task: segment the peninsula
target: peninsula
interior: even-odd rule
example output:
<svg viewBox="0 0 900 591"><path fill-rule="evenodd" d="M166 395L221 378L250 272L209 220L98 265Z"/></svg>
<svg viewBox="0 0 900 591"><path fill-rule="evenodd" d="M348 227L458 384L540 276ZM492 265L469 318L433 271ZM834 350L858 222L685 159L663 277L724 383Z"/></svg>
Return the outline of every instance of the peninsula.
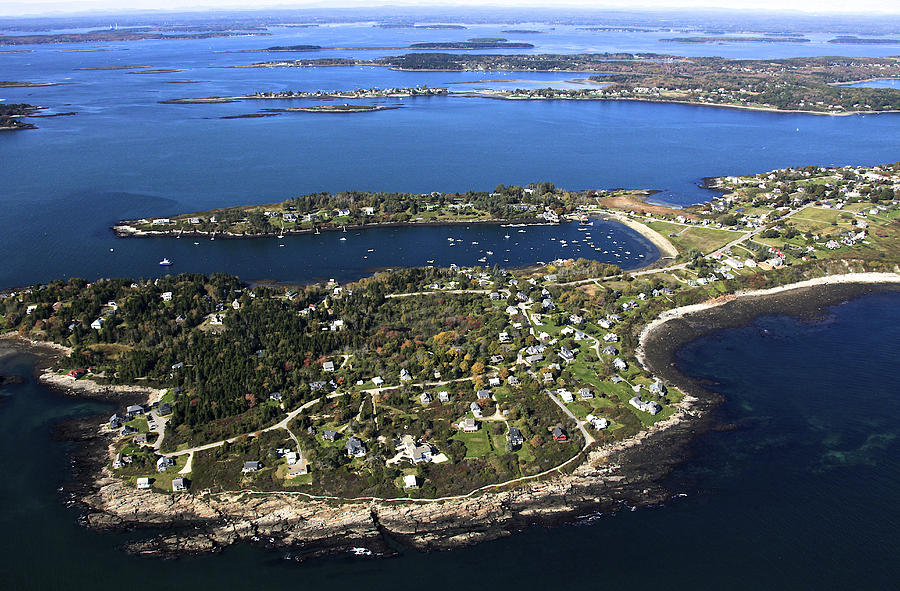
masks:
<svg viewBox="0 0 900 591"><path fill-rule="evenodd" d="M743 60L714 57L686 57L656 54L630 54L624 53L557 55L549 54L521 55L467 55L423 52L368 60L333 58L266 62L237 67L382 66L400 70L449 71L495 70L516 71L590 72L592 81L605 84L604 88L522 90L510 91L488 90L479 92L502 98L620 100L636 100L824 114L840 114L900 111L900 90L887 88L856 88L842 85L857 80L900 77L900 58L811 57L770 60Z"/></svg>
<svg viewBox="0 0 900 591"><path fill-rule="evenodd" d="M17 104L12 104L0 103L0 131L5 130L14 130L37 129L33 124L24 122L21 118L31 116L43 108L23 103Z"/></svg>
<svg viewBox="0 0 900 591"><path fill-rule="evenodd" d="M585 240L592 240L589 215L607 215L629 222L673 249L658 267L628 273L597 261L565 260L517 271L482 267L403 269L385 272L342 286L334 282L294 287L248 286L231 276L177 275L151 281L123 279L57 281L0 296L0 326L14 338L52 347L56 358L41 377L47 383L80 395L121 393L121 408L94 428L93 438L104 443L83 502L91 528L169 527L151 539L128 542L133 552L170 554L213 551L238 541L265 538L268 544L321 551L382 544L384 535L418 548L447 548L505 535L524 524L564 518L582 511L661 502L667 497L659 481L681 457L681 447L700 428L719 398L694 384L683 383L670 367L671 325L687 315L761 295L772 297L801 287L814 295L823 283L900 282L900 163L870 167L805 167L709 180L723 195L683 211L645 203L635 196L596 191L565 193L552 186L497 188L498 199L560 200L585 219ZM291 201L312 211L353 196L320 194ZM399 194L362 194L383 213Z"/></svg>
<svg viewBox="0 0 900 591"><path fill-rule="evenodd" d="M220 96L173 99L160 101L161 104L194 104L235 102L244 100L293 99L356 99L379 98L398 98L440 96L448 95L450 91L446 88L431 88L424 85L419 87L379 89L381 88L359 89L344 91L337 90L329 91L263 91L245 95L235 96Z"/></svg>

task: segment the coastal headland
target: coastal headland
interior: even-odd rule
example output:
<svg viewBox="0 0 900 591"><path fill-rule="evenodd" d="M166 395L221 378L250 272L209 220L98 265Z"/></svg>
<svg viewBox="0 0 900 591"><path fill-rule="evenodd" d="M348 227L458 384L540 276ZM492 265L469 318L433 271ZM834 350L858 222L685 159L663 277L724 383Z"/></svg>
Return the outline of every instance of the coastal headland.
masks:
<svg viewBox="0 0 900 591"><path fill-rule="evenodd" d="M592 237L591 214L619 216L672 250L662 266L629 272L594 260L559 260L521 270L482 266L391 270L344 285L332 282L302 286L248 286L232 275L176 275L153 280L114 279L57 281L0 295L0 323L13 341L47 349L54 356L41 367L42 381L60 391L106 397L118 407L113 416L84 423L77 435L85 444L83 483L77 494L89 526L98 529L154 528L157 534L128 543L129 551L167 555L216 551L241 540L288 548L305 555L358 548L387 555L393 542L421 549L450 548L505 536L532 523L552 524L590 513L663 503L673 494L659 483L685 457L692 437L708 428L720 395L679 373L673 357L680 345L716 328L746 323L762 313L792 313L814 318L827 307L874 288L900 288L898 163L867 167L801 167L707 181L722 194L708 202L682 210L646 203L647 192L565 191L547 183L461 195L360 193L305 195L279 204L279 215L345 217L364 207L382 215L406 203L406 211L459 212L495 204L491 216L520 211L583 220L584 240L603 248L602 236ZM234 208L233 224L277 220L271 205Z"/></svg>

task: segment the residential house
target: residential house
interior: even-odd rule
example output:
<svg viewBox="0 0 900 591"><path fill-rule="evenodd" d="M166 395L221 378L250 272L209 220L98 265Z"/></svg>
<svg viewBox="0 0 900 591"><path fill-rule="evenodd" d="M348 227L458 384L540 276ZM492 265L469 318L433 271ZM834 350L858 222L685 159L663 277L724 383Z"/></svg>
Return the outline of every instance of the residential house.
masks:
<svg viewBox="0 0 900 591"><path fill-rule="evenodd" d="M568 438L566 432L560 427L555 427L552 431L553 439L556 441L566 441Z"/></svg>
<svg viewBox="0 0 900 591"><path fill-rule="evenodd" d="M283 395L280 391L276 391L269 394L269 399L275 402L279 402L280 403L283 399Z"/></svg>
<svg viewBox="0 0 900 591"><path fill-rule="evenodd" d="M635 396L629 400L629 404L630 404L637 409L650 414L654 415L661 411L661 406L657 403L653 401L642 401L639 396Z"/></svg>
<svg viewBox="0 0 900 591"><path fill-rule="evenodd" d="M148 440L146 433L139 433L135 435L132 441L133 444L140 445L146 445Z"/></svg>
<svg viewBox="0 0 900 591"><path fill-rule="evenodd" d="M429 392L423 392L420 397L421 403L424 404L428 404L430 403L434 400Z"/></svg>
<svg viewBox="0 0 900 591"><path fill-rule="evenodd" d="M338 439L339 435L336 431L330 430L325 430L322 434L322 439L328 441L334 442Z"/></svg>
<svg viewBox="0 0 900 591"><path fill-rule="evenodd" d="M150 488L150 479L147 477L139 477L136 483L137 489L141 490L145 490Z"/></svg>
<svg viewBox="0 0 900 591"><path fill-rule="evenodd" d="M404 476L403 480L404 484L404 489L415 489L419 488L418 482L416 476L412 474L409 474Z"/></svg>
<svg viewBox="0 0 900 591"><path fill-rule="evenodd" d="M618 354L618 350L613 346L612 347L611 345L606 347L601 350L601 353L605 355L614 355Z"/></svg>
<svg viewBox="0 0 900 591"><path fill-rule="evenodd" d="M557 393L563 401L565 403L570 403L574 401L574 397L572 393L566 389L561 388L557 390Z"/></svg>
<svg viewBox="0 0 900 591"><path fill-rule="evenodd" d="M173 292L169 291L166 291L161 294L162 299L164 302L168 302L172 300L173 296Z"/></svg>
<svg viewBox="0 0 900 591"><path fill-rule="evenodd" d="M498 377L493 377L489 378L488 382L491 387L497 387L501 385L501 379Z"/></svg>
<svg viewBox="0 0 900 591"><path fill-rule="evenodd" d="M507 379L507 383L511 386L518 386L520 385L520 381L516 376L512 375L509 375Z"/></svg>
<svg viewBox="0 0 900 591"><path fill-rule="evenodd" d="M569 362L573 361L575 358L575 353L564 346L560 350L559 355L564 361Z"/></svg>
<svg viewBox="0 0 900 591"><path fill-rule="evenodd" d="M364 457L366 454L366 449L362 441L358 437L352 436L347 440L346 447L347 451L350 456L357 458Z"/></svg>
<svg viewBox="0 0 900 591"><path fill-rule="evenodd" d="M465 418L460 424L460 429L466 432L475 432L479 430L480 424L475 419L471 418Z"/></svg>
<svg viewBox="0 0 900 591"><path fill-rule="evenodd" d="M111 416L109 420L110 429L119 429L125 422L126 418L116 413Z"/></svg>
<svg viewBox="0 0 900 591"><path fill-rule="evenodd" d="M260 470L263 466L260 461L245 461L242 468L242 473L249 473L254 472Z"/></svg>
<svg viewBox="0 0 900 591"><path fill-rule="evenodd" d="M401 369L399 376L400 381L411 381L413 377L409 374L408 370L404 368L405 369Z"/></svg>
<svg viewBox="0 0 900 591"><path fill-rule="evenodd" d="M618 341L618 337L616 334L612 333L608 333L604 335L603 340L605 342L616 342Z"/></svg>
<svg viewBox="0 0 900 591"><path fill-rule="evenodd" d="M324 362L322 367L323 371L328 372L334 372L335 369L334 362L330 361L325 361L327 362Z"/></svg>
<svg viewBox="0 0 900 591"><path fill-rule="evenodd" d="M384 382L383 378L379 376L376 376L372 378L372 383L377 387L381 386Z"/></svg>
<svg viewBox="0 0 900 591"><path fill-rule="evenodd" d="M162 456L158 458L156 464L157 472L163 472L169 468L175 465L174 459L166 456Z"/></svg>
<svg viewBox="0 0 900 591"><path fill-rule="evenodd" d="M172 488L173 492L186 491L187 489L187 482L185 478L181 477L177 477L172 480Z"/></svg>
<svg viewBox="0 0 900 591"><path fill-rule="evenodd" d="M445 403L450 402L450 397L449 392L445 391L442 391L438 393L438 398L441 403Z"/></svg>
<svg viewBox="0 0 900 591"><path fill-rule="evenodd" d="M510 446L514 448L523 444L524 442L524 438L520 430L514 427L510 427L507 436L507 440Z"/></svg>
<svg viewBox="0 0 900 591"><path fill-rule="evenodd" d="M657 378L654 382L649 388L649 391L653 394L658 396L662 396L666 393L666 389L662 382Z"/></svg>
<svg viewBox="0 0 900 591"><path fill-rule="evenodd" d="M473 401L470 405L470 409L473 414L476 418L480 418L483 416L482 413L480 405L478 403Z"/></svg>
<svg viewBox="0 0 900 591"><path fill-rule="evenodd" d="M478 399L480 400L489 399L492 397L491 392L490 390L483 389L479 389L476 393Z"/></svg>
<svg viewBox="0 0 900 591"><path fill-rule="evenodd" d="M105 320L101 317L100 317L96 319L91 323L90 327L95 330L101 330L105 324Z"/></svg>
<svg viewBox="0 0 900 591"><path fill-rule="evenodd" d="M613 367L618 371L623 371L627 369L627 363L620 358L613 359Z"/></svg>
<svg viewBox="0 0 900 591"><path fill-rule="evenodd" d="M123 436L127 436L132 434L137 433L137 429L129 425L124 425L121 429L120 433L122 437Z"/></svg>
<svg viewBox="0 0 900 591"><path fill-rule="evenodd" d="M582 400L593 399L594 395L592 391L588 388L583 388L579 389L579 394Z"/></svg>
<svg viewBox="0 0 900 591"><path fill-rule="evenodd" d="M609 424L608 420L604 418L598 417L592 414L588 414L586 417L586 421L592 425L595 429L600 430L607 428Z"/></svg>

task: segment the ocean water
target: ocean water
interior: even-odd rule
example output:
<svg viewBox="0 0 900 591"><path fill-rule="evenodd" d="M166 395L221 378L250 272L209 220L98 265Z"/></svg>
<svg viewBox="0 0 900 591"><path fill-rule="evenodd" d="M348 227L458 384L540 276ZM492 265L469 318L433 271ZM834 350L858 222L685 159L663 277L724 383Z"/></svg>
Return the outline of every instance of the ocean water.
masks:
<svg viewBox="0 0 900 591"><path fill-rule="evenodd" d="M233 69L226 66L293 57L370 56L380 52L356 49L309 53L222 53L278 45L308 43L332 47L404 46L414 42L497 36L508 26L477 26L461 31L378 29L363 24L301 29L278 29L273 36L99 44L36 45L30 53L0 54L0 70L6 80L60 82L60 86L0 89L0 99L46 106L49 113L77 112L73 116L33 119L39 130L0 134L0 218L6 223L0 235L0 252L28 252L28 256L9 256L0 267L0 287L18 286L62 276L156 275L155 262L165 256L176 261L176 270L237 272L246 278L306 281L321 277L354 278L386 265L423 264L429 259L473 264L484 254L453 260L436 250L423 254L423 234L414 229L389 236L394 249L382 250L383 235L360 236L355 243L383 252L383 258L342 257L340 263L319 256L325 247L312 241L295 240L281 248L268 243L238 245L219 241L194 249L172 243L123 241L114 238L108 227L120 218L171 214L246 203L267 203L310 192L348 190L443 191L492 190L496 185L551 181L565 188L642 188L660 190L654 199L679 206L704 201L712 194L699 186L706 176L754 173L792 165L864 165L897 160L900 114L838 118L632 102L514 102L458 96L365 101L404 109L347 115L291 113L265 118L224 120L219 118L317 101L259 101L228 104L165 105L158 102L174 98L244 94L264 90L343 90L364 87L449 86L453 88L576 85L583 74L512 72L399 72L380 67L260 69ZM686 51L697 56L710 47L659 42L659 33L598 33L570 27L544 27L546 35L527 35L538 51ZM748 58L807 54L808 44L739 44ZM509 265L548 260L563 254L546 251L547 241L537 240L510 257ZM82 69L111 66L185 69L172 73L136 74L129 70ZM828 45L819 49L851 55L865 47ZM490 242L492 230L477 228L468 242ZM623 250L643 251L639 240ZM101 48L121 51L69 51Z"/></svg>
<svg viewBox="0 0 900 591"><path fill-rule="evenodd" d="M66 417L110 412L110 406L63 399L30 381L0 389L0 468L6 476L0 482L0 551L4 557L3 581L8 589L105 589L122 586L121 574L105 576L103 572L127 573L128 580L201 589L229 589L263 585L268 589L313 589L332 584L380 589L424 585L437 590L458 588L459 578L470 572L484 588L503 585L526 589L545 588L559 581L643 589L673 588L794 589L890 589L900 573L895 557L898 550L900 471L896 352L900 346L900 292L867 295L831 309L824 320L812 324L783 316L764 316L745 327L715 332L682 348L678 362L684 372L719 383L714 387L728 399L716 412L718 423L737 425L737 430L704 434L691 447L691 456L666 482L676 497L664 506L590 517L575 525L530 528L511 537L455 551L425 554L407 550L392 559L340 556L295 563L281 553L243 545L217 555L163 561L122 554L116 547L137 534L98 534L78 526L76 510L64 506L56 489L69 478L64 444L51 440L50 426ZM0 373L30 376L33 359L21 354L0 356Z"/></svg>

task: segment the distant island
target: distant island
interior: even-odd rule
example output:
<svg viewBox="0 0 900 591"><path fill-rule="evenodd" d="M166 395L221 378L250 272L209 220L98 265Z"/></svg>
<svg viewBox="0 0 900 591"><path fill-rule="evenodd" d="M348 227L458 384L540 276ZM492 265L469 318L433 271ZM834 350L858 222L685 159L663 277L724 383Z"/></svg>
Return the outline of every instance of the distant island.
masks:
<svg viewBox="0 0 900 591"><path fill-rule="evenodd" d="M534 48L534 45L529 43L517 42L486 40L488 41L445 42L432 42L414 43L409 46L410 49L433 50L478 49L527 49Z"/></svg>
<svg viewBox="0 0 900 591"><path fill-rule="evenodd" d="M697 36L695 37L687 37L665 38L659 40L663 42L682 43L810 43L809 39L801 37L775 36L716 36Z"/></svg>
<svg viewBox="0 0 900 591"><path fill-rule="evenodd" d="M837 115L856 113L900 111L900 90L888 88L866 88L841 86L846 83L865 79L900 77L900 58L815 57L766 60L740 60L715 57L685 57L654 54L609 53L605 54L466 55L423 52L365 60L337 58L267 62L235 67L383 66L399 70L422 71L536 71L593 73L589 80L606 85L602 88L558 89L480 90L478 94L513 99L560 99L633 100L682 103L710 106Z"/></svg>
<svg viewBox="0 0 900 591"><path fill-rule="evenodd" d="M828 43L837 44L854 44L858 45L879 44L883 44L900 45L900 39L884 38L861 38L853 36L840 36L828 41Z"/></svg>
<svg viewBox="0 0 900 591"><path fill-rule="evenodd" d="M525 187L498 187L488 199L467 195L473 204L519 203L582 221L583 240L603 245L590 216L615 218L654 239L666 255L654 267L630 272L592 260L560 260L519 270L484 266L392 270L343 285L332 281L302 286L246 285L234 276L185 274L156 279L61 280L0 294L0 325L10 340L48 352L41 381L73 394L118 399L117 408L87 439L101 444L79 500L88 510L84 521L96 530L164 526L152 539L130 538L126 547L133 552L168 555L215 551L237 542L264 539L271 546L342 551L389 536L395 542L422 549L449 548L503 536L530 523L560 520L582 512L660 503L668 497L660 482L684 456L684 444L708 426L707 417L721 399L673 369L673 348L726 318L753 317L756 302L803 302L812 309L849 293L851 283L900 283L900 163L868 167L801 167L707 181L722 194L706 203L680 210L643 202L636 193L562 190L547 183ZM328 211L341 200L387 213L397 204L440 203L441 195L349 193L309 195L284 202L299 211ZM259 210L257 223L286 216L275 216Z"/></svg>
<svg viewBox="0 0 900 591"><path fill-rule="evenodd" d="M415 97L442 96L450 93L447 88L422 87L396 88L384 89L376 88L341 91L337 90L331 91L267 91L244 95L234 96L222 96L172 99L160 101L161 104L189 104L226 103L246 100L321 99L327 98L332 99L400 98Z"/></svg>
<svg viewBox="0 0 900 591"><path fill-rule="evenodd" d="M5 81L0 81L0 88L30 87L37 87L56 86L60 83L50 82L27 82Z"/></svg>
<svg viewBox="0 0 900 591"><path fill-rule="evenodd" d="M215 31L196 33L164 33L158 32L108 29L81 33L43 34L19 35L0 35L0 46L10 46L40 44L78 43L112 42L177 39L207 39L212 38L256 35L268 35L270 33L238 31Z"/></svg>

